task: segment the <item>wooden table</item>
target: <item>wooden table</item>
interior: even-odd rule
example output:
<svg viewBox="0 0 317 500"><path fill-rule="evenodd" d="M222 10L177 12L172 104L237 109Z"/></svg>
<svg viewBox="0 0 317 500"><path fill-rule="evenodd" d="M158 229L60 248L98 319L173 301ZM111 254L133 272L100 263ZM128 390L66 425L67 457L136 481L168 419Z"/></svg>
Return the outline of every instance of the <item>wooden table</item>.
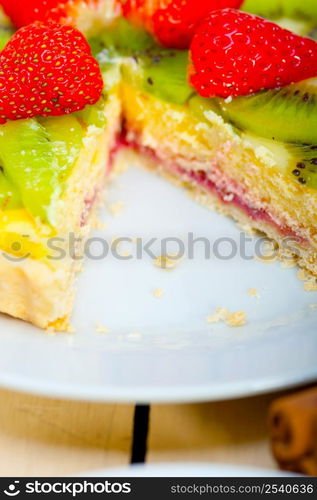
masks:
<svg viewBox="0 0 317 500"><path fill-rule="evenodd" d="M49 399L0 390L0 476L46 476L75 474L96 469L126 465L130 463L133 432L134 405L128 405L84 403ZM174 461L207 461L272 468L277 467L270 453L266 422L267 407L276 394L258 397L217 403L176 405L152 405L150 414L147 463Z"/></svg>

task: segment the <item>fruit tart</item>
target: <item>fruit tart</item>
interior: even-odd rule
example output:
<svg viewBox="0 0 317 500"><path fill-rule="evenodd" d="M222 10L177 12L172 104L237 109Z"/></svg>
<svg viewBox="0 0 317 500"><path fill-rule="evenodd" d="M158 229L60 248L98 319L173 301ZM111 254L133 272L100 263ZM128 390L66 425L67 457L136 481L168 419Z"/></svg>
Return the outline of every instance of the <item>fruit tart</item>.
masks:
<svg viewBox="0 0 317 500"><path fill-rule="evenodd" d="M131 162L141 163L189 190L199 202L218 210L253 230L263 232L277 243L282 258L296 258L300 266L317 277L317 44L316 40L317 6L315 1L283 0L215 0L197 2L192 0L119 0L108 2L95 0L47 1L32 0L26 13L7 0L0 1L16 28L24 26L10 38L10 27L3 28L4 48L0 56L0 92L1 224L0 297L1 311L45 327L63 327L71 312L74 288L73 283L80 261L64 249L67 257L56 261L47 250L55 236L69 242L69 233L79 238L79 256L93 220L95 207L107 173L117 164ZM84 28L89 44L73 26L80 26L78 13L83 11L101 12L105 7L108 12Z"/></svg>

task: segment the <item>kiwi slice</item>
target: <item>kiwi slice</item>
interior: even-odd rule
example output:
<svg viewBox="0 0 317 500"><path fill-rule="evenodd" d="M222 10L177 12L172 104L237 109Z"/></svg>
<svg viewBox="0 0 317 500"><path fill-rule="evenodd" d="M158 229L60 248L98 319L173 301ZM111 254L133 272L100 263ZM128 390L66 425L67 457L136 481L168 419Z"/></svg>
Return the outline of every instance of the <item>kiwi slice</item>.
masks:
<svg viewBox="0 0 317 500"><path fill-rule="evenodd" d="M210 122L207 117L206 114L209 110L217 114L221 114L221 109L216 99L209 98L205 98L198 95L195 95L189 99L188 104L189 109L193 116L199 120L204 121L210 124Z"/></svg>
<svg viewBox="0 0 317 500"><path fill-rule="evenodd" d="M131 24L124 19L120 19L109 27L93 37L89 41L94 55L98 60L107 81L107 71L114 65L121 65L123 78L143 91L151 94L163 100L176 104L183 104L194 92L187 82L188 52L163 48L156 43L152 36L141 28Z"/></svg>
<svg viewBox="0 0 317 500"><path fill-rule="evenodd" d="M54 205L62 191L65 181L80 153L82 147L84 126L75 113L58 117L52 117L12 121L0 126L0 209L16 208L24 206L34 217L38 217L45 223L54 224Z"/></svg>
<svg viewBox="0 0 317 500"><path fill-rule="evenodd" d="M299 35L307 37L314 38L315 28L316 22L308 21L304 19L298 19L286 18L284 17L279 19L274 20L276 24L277 24L281 27Z"/></svg>
<svg viewBox="0 0 317 500"><path fill-rule="evenodd" d="M81 122L86 126L94 126L98 128L104 128L106 124L105 106L106 98L105 96L102 96L99 101L95 104L86 106L83 110L79 111L74 114L78 119Z"/></svg>
<svg viewBox="0 0 317 500"><path fill-rule="evenodd" d="M48 135L43 125L33 119L10 121L0 127L0 161L7 179L14 185L19 192L24 206L32 215L37 216L44 222L48 222L52 224L54 220L52 209L53 202L57 199L60 192L60 186L58 180L58 161L55 155L53 143L49 140Z"/></svg>
<svg viewBox="0 0 317 500"><path fill-rule="evenodd" d="M276 19L286 17L298 19L298 18L317 23L317 4L316 0L245 0L242 5L241 9L247 12L255 14L272 19Z"/></svg>
<svg viewBox="0 0 317 500"><path fill-rule="evenodd" d="M156 45L156 44L152 36L141 28L133 25L124 19L120 18L110 25L107 29L103 29L98 33L89 39L89 43L91 47L93 55L98 61L101 67L102 71L107 71L112 64L120 62L123 58L135 56Z"/></svg>
<svg viewBox="0 0 317 500"><path fill-rule="evenodd" d="M285 145L292 158L297 161L294 169L292 164L290 170L293 177L301 184L317 189L317 145Z"/></svg>
<svg viewBox="0 0 317 500"><path fill-rule="evenodd" d="M193 88L189 85L187 76L188 58L188 51L165 49L157 47L146 51L141 55L135 56L124 64L123 63L122 70L123 78L130 83L143 91L153 95L162 100L175 104L182 105L194 94Z"/></svg>
<svg viewBox="0 0 317 500"><path fill-rule="evenodd" d="M8 26L4 27L0 27L0 51L3 50L6 45L14 33L14 32L13 28L12 28Z"/></svg>
<svg viewBox="0 0 317 500"><path fill-rule="evenodd" d="M293 180L301 185L305 185L314 189L317 189L317 145L289 144L284 143L261 138L248 134L242 134L242 138L254 148L265 147L268 151L272 153L272 157L276 163L277 168L284 174L289 175Z"/></svg>
<svg viewBox="0 0 317 500"><path fill-rule="evenodd" d="M56 117L52 117L38 118L38 122L44 127L47 138L50 143L54 156L57 161L58 173L58 177L59 181L63 181L67 176L72 166L73 166L79 155L81 150L83 137L83 129L75 113L73 114Z"/></svg>
<svg viewBox="0 0 317 500"><path fill-rule="evenodd" d="M38 217L44 222L54 225L54 205L62 191L62 183L69 173L81 150L83 137L83 128L80 122L74 114L57 117L53 117L12 121L0 126L0 208L15 208L23 205L33 216Z"/></svg>
<svg viewBox="0 0 317 500"><path fill-rule="evenodd" d="M254 133L259 136L284 142L306 144L317 144L317 79L315 78L282 88L262 92L244 97L238 97L226 100L218 99L219 105L225 118L233 123L238 129Z"/></svg>

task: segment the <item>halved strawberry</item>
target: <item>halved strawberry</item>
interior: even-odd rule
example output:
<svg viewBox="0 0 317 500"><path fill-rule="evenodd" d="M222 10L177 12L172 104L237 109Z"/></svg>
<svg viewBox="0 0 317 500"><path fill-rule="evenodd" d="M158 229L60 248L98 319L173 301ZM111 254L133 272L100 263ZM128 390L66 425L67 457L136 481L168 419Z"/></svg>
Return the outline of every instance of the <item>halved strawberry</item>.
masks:
<svg viewBox="0 0 317 500"><path fill-rule="evenodd" d="M83 109L86 105L95 103L99 100L103 87L103 81L99 66L96 60L92 57L90 47L82 34L73 27L51 23L46 25L37 22L20 29L14 34L0 55L0 123L12 120L37 116L56 116L66 114Z"/></svg>
<svg viewBox="0 0 317 500"><path fill-rule="evenodd" d="M244 0L158 0L121 0L123 13L127 18L136 23L142 24L146 29L153 33L161 44L165 46L182 49L188 47L190 43L197 25L210 11L230 7L239 8Z"/></svg>
<svg viewBox="0 0 317 500"><path fill-rule="evenodd" d="M20 0L0 0L0 4L13 23L18 28L36 21L71 22L76 9L80 3L93 4L91 5L97 4L99 0Z"/></svg>
<svg viewBox="0 0 317 500"><path fill-rule="evenodd" d="M232 9L225 9L211 12L199 26L193 38L190 48L191 63L190 74L191 82L200 95L207 97L217 96L225 98L231 96L248 95L264 89L283 87L290 84L317 76L317 43L310 39L299 36L265 19Z"/></svg>

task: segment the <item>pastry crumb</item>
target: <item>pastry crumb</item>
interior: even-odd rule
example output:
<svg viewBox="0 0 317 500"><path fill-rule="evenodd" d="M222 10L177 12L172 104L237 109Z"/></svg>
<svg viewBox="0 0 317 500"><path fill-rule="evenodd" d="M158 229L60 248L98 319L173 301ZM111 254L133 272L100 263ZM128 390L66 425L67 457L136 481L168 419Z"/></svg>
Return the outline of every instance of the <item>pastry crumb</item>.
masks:
<svg viewBox="0 0 317 500"><path fill-rule="evenodd" d="M310 304L309 307L313 309L317 308L317 304Z"/></svg>
<svg viewBox="0 0 317 500"><path fill-rule="evenodd" d="M260 295L256 288L249 288L247 292L249 295L258 299L260 298Z"/></svg>
<svg viewBox="0 0 317 500"><path fill-rule="evenodd" d="M95 329L97 333L110 333L110 329L106 327L99 323L96 323Z"/></svg>
<svg viewBox="0 0 317 500"><path fill-rule="evenodd" d="M110 212L114 217L119 215L123 210L124 208L124 204L122 201L118 201L118 202L113 203L109 205L108 204L108 208Z"/></svg>
<svg viewBox="0 0 317 500"><path fill-rule="evenodd" d="M227 308L220 307L216 309L214 314L206 317L208 323L218 323L222 321L226 323L229 326L233 327L237 327L245 325L247 320L245 311L239 311L230 313Z"/></svg>
<svg viewBox="0 0 317 500"><path fill-rule="evenodd" d="M312 292L317 291L317 282L316 278L305 270L304 269L300 269L297 273L297 275L298 279L304 282L304 290L307 292Z"/></svg>
<svg viewBox="0 0 317 500"><path fill-rule="evenodd" d="M160 288L156 288L158 289L154 289L153 292L154 297L159 298L164 294L164 290Z"/></svg>
<svg viewBox="0 0 317 500"><path fill-rule="evenodd" d="M239 311L228 314L228 315L226 319L226 324L233 327L237 327L242 326L246 324L246 312L244 311Z"/></svg>
<svg viewBox="0 0 317 500"><path fill-rule="evenodd" d="M308 292L310 292L317 291L317 282L310 281L306 281L304 284L304 290Z"/></svg>
<svg viewBox="0 0 317 500"><path fill-rule="evenodd" d="M213 315L208 315L207 318L207 322L210 323L217 323L221 321L225 321L227 316L229 313L229 312L226 308L220 307L219 308L218 307Z"/></svg>
<svg viewBox="0 0 317 500"><path fill-rule="evenodd" d="M168 255L161 255L152 260L154 261L153 262L156 267L166 270L170 270L175 268L180 262L182 257L178 257L177 254L170 254Z"/></svg>

